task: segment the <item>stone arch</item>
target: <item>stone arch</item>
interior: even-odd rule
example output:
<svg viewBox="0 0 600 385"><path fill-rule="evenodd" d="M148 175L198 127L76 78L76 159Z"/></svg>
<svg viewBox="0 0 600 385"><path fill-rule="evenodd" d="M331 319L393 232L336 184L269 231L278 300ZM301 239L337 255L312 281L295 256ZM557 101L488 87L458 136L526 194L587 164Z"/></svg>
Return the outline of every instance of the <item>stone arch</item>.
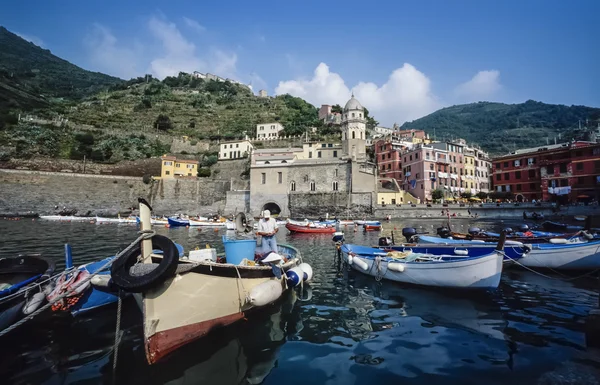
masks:
<svg viewBox="0 0 600 385"><path fill-rule="evenodd" d="M272 216L273 215L278 215L280 214L282 210L280 205L275 202L271 201L269 201L264 204L262 208L262 211L267 210L269 210Z"/></svg>

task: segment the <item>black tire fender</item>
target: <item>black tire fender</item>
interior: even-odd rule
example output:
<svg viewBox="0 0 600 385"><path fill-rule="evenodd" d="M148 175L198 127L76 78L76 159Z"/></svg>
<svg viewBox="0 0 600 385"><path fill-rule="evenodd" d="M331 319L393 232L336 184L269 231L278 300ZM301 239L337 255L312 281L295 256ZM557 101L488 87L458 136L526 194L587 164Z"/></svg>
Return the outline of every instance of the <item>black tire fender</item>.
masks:
<svg viewBox="0 0 600 385"><path fill-rule="evenodd" d="M161 284L167 279L174 276L179 260L179 253L174 243L167 237L160 235L155 235L151 238L153 250L159 249L163 252L161 261L155 268L143 275L132 275L130 269L137 261L139 255L141 255L141 242L126 253L114 261L111 267L111 276L113 284L124 291L131 292L142 292L155 287Z"/></svg>

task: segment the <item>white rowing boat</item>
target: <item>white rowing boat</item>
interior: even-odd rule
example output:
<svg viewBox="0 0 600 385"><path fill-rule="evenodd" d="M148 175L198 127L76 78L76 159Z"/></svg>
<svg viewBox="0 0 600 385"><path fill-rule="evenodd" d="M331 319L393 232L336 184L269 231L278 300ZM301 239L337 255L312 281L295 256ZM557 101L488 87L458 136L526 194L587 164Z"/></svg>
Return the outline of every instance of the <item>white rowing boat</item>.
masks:
<svg viewBox="0 0 600 385"><path fill-rule="evenodd" d="M527 245L532 250L517 262L523 265L534 268L546 268L570 270L592 270L600 268L600 240L588 242L580 240L577 240L571 243L554 244L550 243L531 244Z"/></svg>
<svg viewBox="0 0 600 385"><path fill-rule="evenodd" d="M390 257L388 253L380 249L348 244L344 244L341 249L346 261L350 264L353 269L364 274L393 281L426 286L454 288L485 289L494 289L498 287L502 271L503 259L503 253L497 251L477 257L450 255L418 254L410 252L401 258Z"/></svg>

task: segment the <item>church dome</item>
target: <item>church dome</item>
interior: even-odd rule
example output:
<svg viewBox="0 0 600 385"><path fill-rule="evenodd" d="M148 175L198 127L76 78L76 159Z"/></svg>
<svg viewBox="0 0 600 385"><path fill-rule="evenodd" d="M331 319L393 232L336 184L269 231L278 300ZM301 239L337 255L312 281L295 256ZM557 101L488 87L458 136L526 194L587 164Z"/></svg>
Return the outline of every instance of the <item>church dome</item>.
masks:
<svg viewBox="0 0 600 385"><path fill-rule="evenodd" d="M352 110L363 110L363 107L357 99L353 96L351 98L346 104L344 108L345 111Z"/></svg>

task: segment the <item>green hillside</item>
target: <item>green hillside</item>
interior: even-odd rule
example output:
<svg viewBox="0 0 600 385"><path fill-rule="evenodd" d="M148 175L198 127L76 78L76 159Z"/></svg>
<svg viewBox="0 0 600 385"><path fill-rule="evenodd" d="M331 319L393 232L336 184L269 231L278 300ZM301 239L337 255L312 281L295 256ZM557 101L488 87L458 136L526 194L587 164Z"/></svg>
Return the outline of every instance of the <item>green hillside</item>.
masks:
<svg viewBox="0 0 600 385"><path fill-rule="evenodd" d="M402 125L402 129L423 129L431 136L435 135L437 139L464 138L469 142L478 144L492 154L501 154L519 148L531 147L546 144L548 140L554 143L554 137L562 141L574 138L582 138L588 130L585 129L586 118L590 127L595 127L600 119L600 109L582 106L553 105L530 100L520 104L510 104L483 102L454 106L441 109L424 117ZM584 129L579 130L579 120Z"/></svg>
<svg viewBox="0 0 600 385"><path fill-rule="evenodd" d="M280 122L287 128L285 134L303 134L308 126L319 126L317 108L301 99L287 95L272 97L256 97L249 88L226 81L222 82L195 78L190 74L181 72L177 77L168 77L161 81L147 77L133 79L113 88L109 91L100 93L62 112L73 124L90 125L98 129L134 133L160 131L180 135L186 135L196 139L206 139L220 137L224 139L242 137L245 133L250 136L254 135L257 123Z"/></svg>
<svg viewBox="0 0 600 385"><path fill-rule="evenodd" d="M84 70L52 54L49 50L41 48L12 33L3 27L0 27L0 112L14 108L26 109L48 106L56 98L78 99L94 94L108 86L119 84L122 80L108 75Z"/></svg>

